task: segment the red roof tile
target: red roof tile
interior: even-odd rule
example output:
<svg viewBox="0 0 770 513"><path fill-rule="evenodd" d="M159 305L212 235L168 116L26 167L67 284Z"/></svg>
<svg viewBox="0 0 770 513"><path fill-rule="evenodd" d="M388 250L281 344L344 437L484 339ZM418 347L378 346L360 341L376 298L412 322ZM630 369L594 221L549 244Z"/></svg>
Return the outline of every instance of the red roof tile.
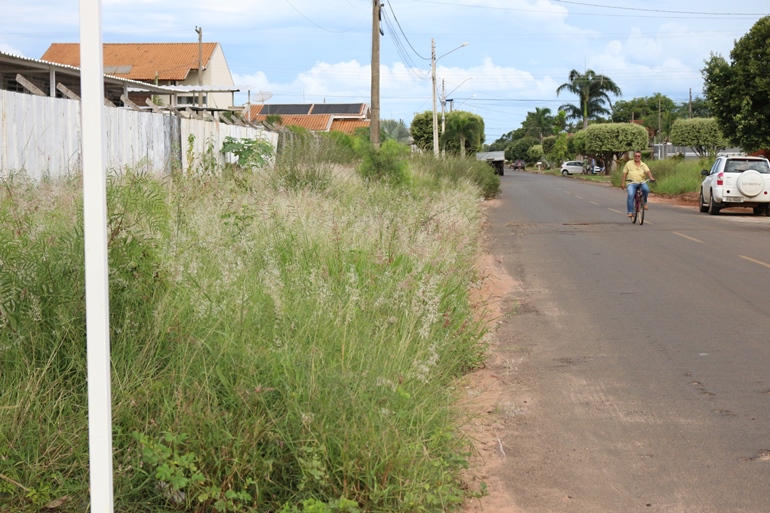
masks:
<svg viewBox="0 0 770 513"><path fill-rule="evenodd" d="M191 70L198 70L198 43L104 43L103 51L105 74L141 81L151 81L157 79L164 81L183 81ZM80 67L79 43L53 43L41 58L41 60ZM201 44L203 67L207 65L218 43L205 43Z"/></svg>

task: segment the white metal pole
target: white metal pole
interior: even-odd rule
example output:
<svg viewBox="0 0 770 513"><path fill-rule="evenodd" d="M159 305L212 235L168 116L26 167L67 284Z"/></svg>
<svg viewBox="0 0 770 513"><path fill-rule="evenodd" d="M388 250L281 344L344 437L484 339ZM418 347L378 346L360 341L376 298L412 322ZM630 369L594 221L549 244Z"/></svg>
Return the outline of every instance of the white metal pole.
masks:
<svg viewBox="0 0 770 513"><path fill-rule="evenodd" d="M110 513L114 512L113 491L112 441L108 281L106 183L104 131L104 93L101 0L80 0L81 111L81 126L83 171L86 309L88 387L89 444L91 513Z"/></svg>

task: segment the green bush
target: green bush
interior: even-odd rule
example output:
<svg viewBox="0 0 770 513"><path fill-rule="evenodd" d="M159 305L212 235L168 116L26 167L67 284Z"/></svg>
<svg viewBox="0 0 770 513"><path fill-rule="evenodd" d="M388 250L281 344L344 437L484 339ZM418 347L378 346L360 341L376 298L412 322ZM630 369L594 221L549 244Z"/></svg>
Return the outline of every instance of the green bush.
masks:
<svg viewBox="0 0 770 513"><path fill-rule="evenodd" d="M409 178L407 157L410 153L410 148L391 139L382 143L379 149L376 149L372 146L368 146L361 163L358 167L359 174L366 180L381 181L394 185L401 185L407 183Z"/></svg>

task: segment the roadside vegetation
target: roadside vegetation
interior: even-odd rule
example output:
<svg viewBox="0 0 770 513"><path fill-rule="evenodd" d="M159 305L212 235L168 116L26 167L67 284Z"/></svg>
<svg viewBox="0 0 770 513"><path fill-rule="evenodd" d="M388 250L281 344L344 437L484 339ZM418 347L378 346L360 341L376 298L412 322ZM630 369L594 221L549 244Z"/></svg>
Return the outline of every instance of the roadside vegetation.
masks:
<svg viewBox="0 0 770 513"><path fill-rule="evenodd" d="M710 168L712 163L702 159L695 159L687 160L680 158L671 158L663 160L646 161L657 181L650 185L652 193L669 196L675 196L699 191L702 180L701 170ZM622 164L617 171L613 171L611 178L612 185L619 187L622 176Z"/></svg>
<svg viewBox="0 0 770 513"><path fill-rule="evenodd" d="M455 406L457 378L483 364L485 330L471 311L467 292L479 278L473 266L481 245L481 198L497 195L500 182L488 165L470 159L413 157L392 139L377 152L359 138L295 135L285 138L275 162L260 146L229 141L241 164L221 170L177 169L171 177L159 178L127 172L108 180L108 215L115 501L120 513L157 511L218 512L435 512L451 510L481 490L469 490L459 478L472 444L457 430L464 418ZM81 177L34 183L17 174L0 183L0 511L86 511L88 502L88 453L82 192Z"/></svg>
<svg viewBox="0 0 770 513"><path fill-rule="evenodd" d="M677 196L685 194L698 192L703 178L700 173L704 169L709 169L713 162L705 159L685 159L675 157L663 160L645 160L656 179L655 183L649 185L652 193L667 196ZM609 183L618 188L622 177L622 169L627 159L620 159L617 168L608 175L574 175L574 178L590 182ZM561 177L560 169L556 168L538 172Z"/></svg>

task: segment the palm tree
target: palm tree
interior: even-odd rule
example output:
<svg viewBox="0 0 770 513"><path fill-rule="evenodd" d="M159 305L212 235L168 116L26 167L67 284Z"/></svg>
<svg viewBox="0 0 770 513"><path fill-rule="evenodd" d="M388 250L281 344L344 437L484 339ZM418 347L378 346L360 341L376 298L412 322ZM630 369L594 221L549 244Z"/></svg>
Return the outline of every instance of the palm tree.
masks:
<svg viewBox="0 0 770 513"><path fill-rule="evenodd" d="M526 118L522 123L522 127L526 129L526 135L537 137L541 144L545 136L553 135L554 131L554 119L549 108L542 108L536 107L535 112L528 112Z"/></svg>
<svg viewBox="0 0 770 513"><path fill-rule="evenodd" d="M441 136L441 140L446 146L448 151L453 150L459 147L460 157L465 158L466 148L474 152L479 150L485 137L484 132L484 121L480 116L466 111L455 111L448 114L446 121L446 132Z"/></svg>
<svg viewBox="0 0 770 513"><path fill-rule="evenodd" d="M569 73L568 81L557 88L557 95L565 90L577 95L580 100L579 106L571 104L565 104L559 107L559 111L566 111L568 119L582 119L584 129L588 127L588 119L595 119L603 115L608 115L612 112L606 107L607 103L611 110L612 104L609 94L621 95L621 89L608 77L601 74L597 75L593 70L588 70L583 74L574 69Z"/></svg>
<svg viewBox="0 0 770 513"><path fill-rule="evenodd" d="M381 121L380 127L381 132L385 139L393 139L402 144L408 144L410 137L410 132L403 120L386 119Z"/></svg>

